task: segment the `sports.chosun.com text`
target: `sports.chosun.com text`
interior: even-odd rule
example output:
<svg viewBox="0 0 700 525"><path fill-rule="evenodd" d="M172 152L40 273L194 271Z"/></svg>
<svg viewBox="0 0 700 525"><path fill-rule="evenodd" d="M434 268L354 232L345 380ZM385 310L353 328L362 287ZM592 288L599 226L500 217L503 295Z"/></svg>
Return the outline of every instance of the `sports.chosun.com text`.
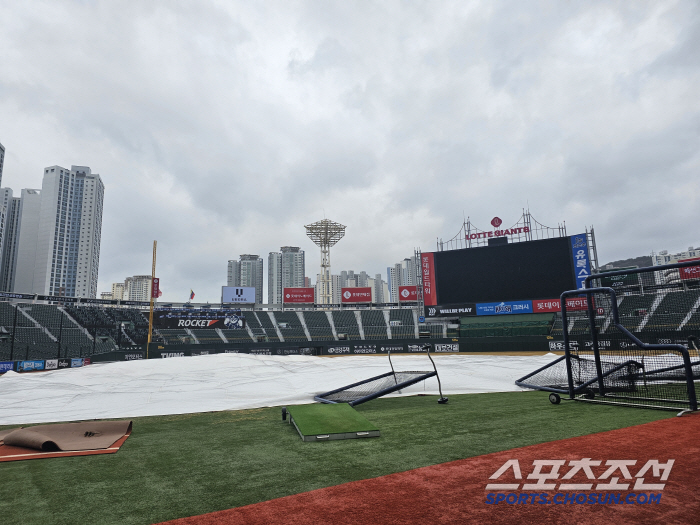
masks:
<svg viewBox="0 0 700 525"><path fill-rule="evenodd" d="M553 495L545 493L486 493L485 504L508 504L512 505L523 504L585 504L589 505L612 504L660 504L662 493L629 493L625 494L615 493L596 493L584 492L574 493L557 493Z"/></svg>

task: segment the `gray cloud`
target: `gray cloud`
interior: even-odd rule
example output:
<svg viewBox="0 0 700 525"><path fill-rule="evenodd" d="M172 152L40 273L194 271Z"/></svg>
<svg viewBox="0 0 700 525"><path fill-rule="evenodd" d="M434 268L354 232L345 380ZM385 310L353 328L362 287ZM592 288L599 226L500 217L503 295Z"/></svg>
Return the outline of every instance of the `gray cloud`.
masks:
<svg viewBox="0 0 700 525"><path fill-rule="evenodd" d="M85 164L103 177L106 190L99 288L130 275L149 272L152 240L159 241L159 269L166 300L183 300L193 287L199 299L216 301L226 275L226 261L244 253L266 254L284 245L298 245L307 251L307 274L314 278L319 257L302 226L325 217L348 225L347 235L332 252L333 268L384 273L386 266L457 233L464 215L485 228L494 214L512 224L528 204L535 218L551 226L565 220L570 234L595 225L601 262L698 244L697 235L683 226L698 223L697 178L699 167L700 10L694 1L617 3L483 2L280 2L275 4L196 2L72 2L18 3L4 8L0 24L3 74L0 78L0 141L8 148L3 182L17 192L24 187L40 187L43 166Z"/></svg>

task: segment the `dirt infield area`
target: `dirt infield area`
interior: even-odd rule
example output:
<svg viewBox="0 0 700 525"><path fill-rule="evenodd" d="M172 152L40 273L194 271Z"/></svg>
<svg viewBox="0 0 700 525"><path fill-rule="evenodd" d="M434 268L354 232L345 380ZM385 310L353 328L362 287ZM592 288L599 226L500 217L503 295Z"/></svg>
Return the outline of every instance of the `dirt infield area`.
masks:
<svg viewBox="0 0 700 525"><path fill-rule="evenodd" d="M251 505L167 522L172 525L285 524L309 525L321 523L346 524L368 523L379 524L431 523L450 524L480 523L527 524L536 523L559 524L691 524L700 522L700 441L700 413L612 431L505 451L321 489Z"/></svg>

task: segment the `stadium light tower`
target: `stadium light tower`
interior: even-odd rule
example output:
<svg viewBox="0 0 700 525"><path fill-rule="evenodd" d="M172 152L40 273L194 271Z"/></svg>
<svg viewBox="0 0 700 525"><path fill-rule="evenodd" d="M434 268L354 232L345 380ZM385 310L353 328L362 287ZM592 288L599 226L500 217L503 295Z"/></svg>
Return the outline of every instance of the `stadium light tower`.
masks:
<svg viewBox="0 0 700 525"><path fill-rule="evenodd" d="M332 299L331 290L330 263L330 247L334 246L344 235L346 226L326 219L324 219L309 225L305 225L307 235L315 244L321 248L321 271L319 283L319 304L331 304Z"/></svg>

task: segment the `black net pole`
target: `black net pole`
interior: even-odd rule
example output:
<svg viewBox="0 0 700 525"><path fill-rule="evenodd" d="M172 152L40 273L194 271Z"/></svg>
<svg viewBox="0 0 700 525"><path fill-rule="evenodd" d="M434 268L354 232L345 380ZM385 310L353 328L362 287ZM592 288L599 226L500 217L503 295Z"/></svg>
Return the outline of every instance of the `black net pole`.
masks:
<svg viewBox="0 0 700 525"><path fill-rule="evenodd" d="M566 301L565 296L566 292L560 296L560 301L562 312L562 329L564 341L565 360L567 372L569 395L570 399L574 399L574 387L573 374L571 360L568 327L568 321L566 307Z"/></svg>
<svg viewBox="0 0 700 525"><path fill-rule="evenodd" d="M600 357L597 327L595 321L595 316L593 304L593 292L587 292L587 305L588 315L593 346L595 364L598 377L598 386L600 395L605 395L602 365ZM612 301L617 302L613 291Z"/></svg>

